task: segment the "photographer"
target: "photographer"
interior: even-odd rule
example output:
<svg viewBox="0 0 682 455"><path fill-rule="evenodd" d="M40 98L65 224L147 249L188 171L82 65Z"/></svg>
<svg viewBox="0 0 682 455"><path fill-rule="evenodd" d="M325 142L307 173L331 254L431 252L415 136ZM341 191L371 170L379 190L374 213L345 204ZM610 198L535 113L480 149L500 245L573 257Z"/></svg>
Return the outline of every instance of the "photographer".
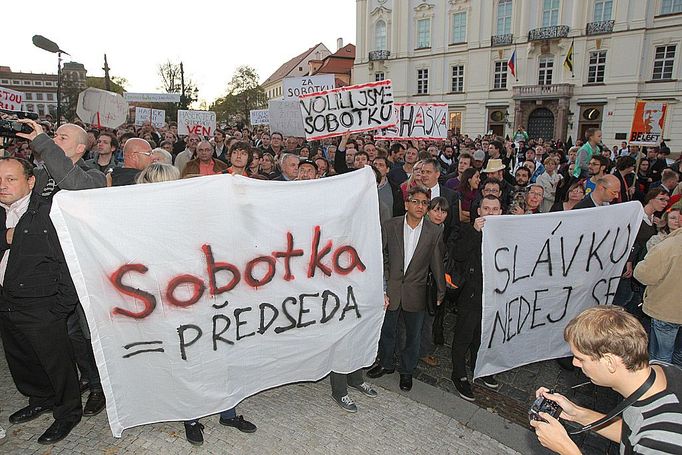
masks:
<svg viewBox="0 0 682 455"><path fill-rule="evenodd" d="M88 142L88 136L85 130L74 124L64 124L57 129L54 140L45 134L41 125L31 119L20 119L18 122L27 124L34 130L30 133L17 133L17 136L29 140L31 149L43 160L44 167L35 171L36 183L34 192L46 197L51 196L60 189L73 190L89 189L107 186L104 174L97 170L89 168L82 159Z"/></svg>
<svg viewBox="0 0 682 455"><path fill-rule="evenodd" d="M647 350L647 334L637 319L619 307L603 306L586 310L570 322L564 330L564 338L568 342L574 357L573 363L596 385L610 387L624 397L638 398L619 415L597 427L596 432L613 442L620 442L620 454L644 453L671 454L682 454L682 370L669 365L650 365ZM577 454L581 453L560 422L545 412L540 412L540 417L546 421L531 420L541 445L561 454ZM544 387L537 390L536 397L543 397L556 403L562 408L560 418L585 426L604 418L603 414L576 405L561 394L551 393Z"/></svg>

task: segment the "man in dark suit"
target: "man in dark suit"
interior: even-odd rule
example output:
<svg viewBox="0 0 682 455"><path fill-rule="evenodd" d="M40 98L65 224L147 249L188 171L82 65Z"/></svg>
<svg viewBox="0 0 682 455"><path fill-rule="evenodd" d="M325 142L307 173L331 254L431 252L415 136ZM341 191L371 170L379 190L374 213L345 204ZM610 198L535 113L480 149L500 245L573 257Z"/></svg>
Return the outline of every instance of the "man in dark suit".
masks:
<svg viewBox="0 0 682 455"><path fill-rule="evenodd" d="M430 201L429 191L425 188L418 186L411 189L408 194L405 217L395 217L386 222L383 227L383 248L384 254L385 306L386 310L379 343L379 362L366 373L369 378L377 378L394 372L394 354L396 345L398 321L401 313L405 324L406 338L405 347L401 354L400 369L400 389L407 391L411 390L413 372L417 364L419 354L421 330L427 303L427 277L430 270L437 287L437 304L440 305L445 295L445 286L443 266L444 247L442 229L424 218Z"/></svg>
<svg viewBox="0 0 682 455"><path fill-rule="evenodd" d="M67 316L73 312L78 300L56 233L49 217L50 205L48 200L32 192L36 182L31 165L24 160L13 158L0 158L0 218L1 225L0 242L0 331L8 365L17 389L29 399L29 405L9 416L10 423L18 424L30 421L44 413L52 411L55 421L37 441L42 444L54 444L68 435L81 419L82 413L78 379L67 330Z"/></svg>
<svg viewBox="0 0 682 455"><path fill-rule="evenodd" d="M430 192L430 199L437 197L444 197L448 202L450 209L444 224L444 238L446 241L455 226L459 224L459 219L455 219L454 215L456 214L455 206L458 202L457 194L451 189L439 183L440 173L440 168L436 159L430 159L424 160L421 173L422 183Z"/></svg>
<svg viewBox="0 0 682 455"><path fill-rule="evenodd" d="M581 201L572 208L575 209L579 209L595 207L609 205L610 202L619 197L621 188L619 179L616 176L609 174L597 179L595 189L591 192Z"/></svg>

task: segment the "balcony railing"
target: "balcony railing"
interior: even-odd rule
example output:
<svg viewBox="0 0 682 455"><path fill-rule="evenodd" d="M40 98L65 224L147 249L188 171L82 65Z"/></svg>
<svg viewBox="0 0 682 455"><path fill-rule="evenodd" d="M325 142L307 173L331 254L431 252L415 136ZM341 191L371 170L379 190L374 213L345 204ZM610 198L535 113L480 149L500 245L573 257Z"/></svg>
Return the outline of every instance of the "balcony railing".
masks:
<svg viewBox="0 0 682 455"><path fill-rule="evenodd" d="M586 35L593 35L611 33L614 27L614 20L607 21L603 21L591 22L587 24L586 31Z"/></svg>
<svg viewBox="0 0 682 455"><path fill-rule="evenodd" d="M513 98L518 99L553 99L567 97L571 97L573 93L573 84L553 84L549 85L541 85L523 86L513 87Z"/></svg>
<svg viewBox="0 0 682 455"><path fill-rule="evenodd" d="M569 26L563 25L558 25L556 26L544 27L530 30L528 37L529 41L544 40L563 38L568 36L569 30Z"/></svg>
<svg viewBox="0 0 682 455"><path fill-rule="evenodd" d="M496 46L500 46L511 45L513 42L513 34L505 34L501 35L497 35L491 36L491 46L495 47Z"/></svg>
<svg viewBox="0 0 682 455"><path fill-rule="evenodd" d="M386 50L377 50L373 51L370 51L368 57L370 62L371 61L380 61L388 59L390 56L390 51Z"/></svg>

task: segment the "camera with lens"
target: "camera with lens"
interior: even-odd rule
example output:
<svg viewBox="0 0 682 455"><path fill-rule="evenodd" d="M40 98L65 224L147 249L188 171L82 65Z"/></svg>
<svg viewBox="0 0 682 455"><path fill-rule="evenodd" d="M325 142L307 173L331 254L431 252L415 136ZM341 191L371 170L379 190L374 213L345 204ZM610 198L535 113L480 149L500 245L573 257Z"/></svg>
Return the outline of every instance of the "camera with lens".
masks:
<svg viewBox="0 0 682 455"><path fill-rule="evenodd" d="M539 414L541 412L545 412L553 417L558 419L562 411L562 409L557 403L546 398L540 395L534 402L531 407L529 411L529 419L532 420L546 422ZM550 390L548 393L552 394L556 392L554 390Z"/></svg>
<svg viewBox="0 0 682 455"><path fill-rule="evenodd" d="M38 120L38 115L34 113L19 111L12 111L0 109L0 113L6 114L13 118L0 118L0 137L16 138L18 133L23 133L27 134L32 132L33 128L27 124L19 122L15 119L22 119L26 118L34 120Z"/></svg>

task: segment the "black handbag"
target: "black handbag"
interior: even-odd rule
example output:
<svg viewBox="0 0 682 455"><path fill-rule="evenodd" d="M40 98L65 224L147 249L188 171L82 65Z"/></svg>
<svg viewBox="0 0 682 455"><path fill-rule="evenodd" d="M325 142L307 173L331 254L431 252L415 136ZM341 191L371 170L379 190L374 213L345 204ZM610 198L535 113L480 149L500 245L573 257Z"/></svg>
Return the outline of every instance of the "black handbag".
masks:
<svg viewBox="0 0 682 455"><path fill-rule="evenodd" d="M436 303L437 297L436 293L435 284L432 273L430 269L427 275L426 286L426 305L429 316L435 316L436 312Z"/></svg>

